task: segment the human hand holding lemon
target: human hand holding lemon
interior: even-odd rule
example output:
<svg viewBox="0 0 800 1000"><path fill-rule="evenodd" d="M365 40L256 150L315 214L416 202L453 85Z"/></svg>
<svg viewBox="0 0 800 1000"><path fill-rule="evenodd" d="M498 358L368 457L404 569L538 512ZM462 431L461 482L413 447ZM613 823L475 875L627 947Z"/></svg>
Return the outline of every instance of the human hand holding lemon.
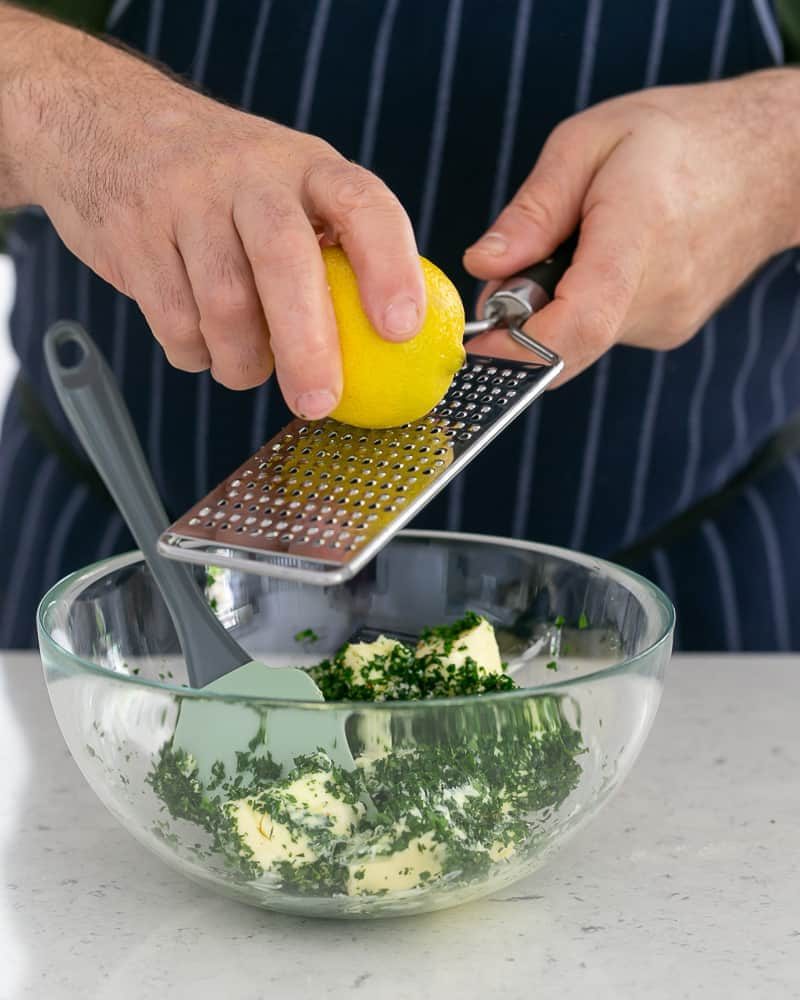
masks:
<svg viewBox="0 0 800 1000"><path fill-rule="evenodd" d="M427 298L427 309L419 332L411 341L389 342L378 334L363 309L354 272L344 252L338 247L327 247L322 251L338 329L343 371L343 390L339 403L331 414L334 419L360 427L379 428L398 426L418 419L428 412L442 399L466 356L462 343L465 320L464 308L456 288L443 272L425 258L420 257Z"/></svg>

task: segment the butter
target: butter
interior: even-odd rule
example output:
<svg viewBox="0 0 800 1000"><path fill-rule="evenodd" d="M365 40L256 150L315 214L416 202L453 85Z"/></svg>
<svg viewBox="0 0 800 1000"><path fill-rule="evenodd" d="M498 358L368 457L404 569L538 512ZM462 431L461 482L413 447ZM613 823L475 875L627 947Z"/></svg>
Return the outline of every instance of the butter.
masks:
<svg viewBox="0 0 800 1000"><path fill-rule="evenodd" d="M410 840L405 848L385 854L379 853L380 843L357 861L350 863L347 890L350 896L385 891L394 892L411 890L432 881L442 873L446 850L435 842L432 833L428 832Z"/></svg>
<svg viewBox="0 0 800 1000"><path fill-rule="evenodd" d="M252 852L254 860L266 871L279 862L291 861L296 864L305 864L316 860L318 855L314 845L314 835L326 830L340 839L351 836L366 810L362 803L350 804L330 793L325 786L331 775L326 771L314 771L296 779L278 791L277 796L281 806L280 814L288 816L289 823L276 820L267 811L260 812L252 800L244 799L231 802L227 807L235 822L239 835Z"/></svg>
<svg viewBox="0 0 800 1000"><path fill-rule="evenodd" d="M293 821L306 826L327 828L338 837L350 836L366 809L361 802L352 805L330 793L324 785L330 780L330 772L320 771L306 774L287 785L282 795L287 798L286 807Z"/></svg>
<svg viewBox="0 0 800 1000"><path fill-rule="evenodd" d="M505 844L499 841L497 841L490 846L488 853L492 862L507 861L515 854L516 848L513 843Z"/></svg>
<svg viewBox="0 0 800 1000"><path fill-rule="evenodd" d="M317 856L307 836L301 831L272 820L268 814L257 811L249 800L243 799L229 803L228 809L234 819L239 835L252 852L253 858L265 871L270 869L274 864L287 861L297 864L303 864L315 861Z"/></svg>
<svg viewBox="0 0 800 1000"><path fill-rule="evenodd" d="M400 642L381 635L371 643L354 643L347 646L343 658L344 665L353 671L353 683L360 684L382 680L385 684L386 678L384 672L381 667L374 664L375 657L389 656L395 648L403 646Z"/></svg>
<svg viewBox="0 0 800 1000"><path fill-rule="evenodd" d="M487 620L481 619L479 624L464 632L450 643L451 647L449 653L445 651L448 644L444 639L435 636L418 644L415 653L417 657L432 655L438 656L445 663L451 664L457 668L463 666L469 657L476 662L482 673L503 673L503 666L493 627Z"/></svg>

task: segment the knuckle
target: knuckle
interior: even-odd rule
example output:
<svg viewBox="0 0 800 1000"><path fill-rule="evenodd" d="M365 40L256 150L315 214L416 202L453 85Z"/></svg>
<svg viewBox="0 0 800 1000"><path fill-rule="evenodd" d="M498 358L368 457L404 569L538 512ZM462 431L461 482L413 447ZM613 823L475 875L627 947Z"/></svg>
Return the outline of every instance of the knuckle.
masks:
<svg viewBox="0 0 800 1000"><path fill-rule="evenodd" d="M268 208L264 214L264 225L261 229L257 240L248 246L248 254L251 266L256 270L269 269L279 263L282 270L287 270L291 273L309 269L309 249L315 245L311 238L312 234L304 217L298 217L295 212L284 212L280 210L274 213Z"/></svg>
<svg viewBox="0 0 800 1000"><path fill-rule="evenodd" d="M273 370L271 360L262 354L258 356L251 352L244 351L223 365L214 364L214 378L228 389L242 391L254 388L264 383L270 376Z"/></svg>
<svg viewBox="0 0 800 1000"><path fill-rule="evenodd" d="M243 282L236 280L214 282L198 293L201 321L224 325L241 320L255 312L254 294Z"/></svg>
<svg viewBox="0 0 800 1000"><path fill-rule="evenodd" d="M612 315L624 315L637 290L638 281L633 272L631 265L612 254L608 254L602 261L598 261L596 265L598 278L602 283L604 290L604 297L605 309Z"/></svg>
<svg viewBox="0 0 800 1000"><path fill-rule="evenodd" d="M137 297L137 302L149 325L157 341L166 349L177 351L193 351L203 349L203 339L199 326L196 309L186 301L181 292L162 289L161 293L150 298Z"/></svg>
<svg viewBox="0 0 800 1000"><path fill-rule="evenodd" d="M675 185L659 177L653 177L648 192L648 209L660 228L672 229L685 225L686 213L682 198Z"/></svg>
<svg viewBox="0 0 800 1000"><path fill-rule="evenodd" d="M562 150L570 148L584 133L585 117L579 114L563 119L554 127L544 145L552 152L563 156Z"/></svg>
<svg viewBox="0 0 800 1000"><path fill-rule="evenodd" d="M149 269L147 285L136 294L137 301L141 304L144 311L166 321L169 326L177 325L185 326L191 318L191 325L196 326L196 308L183 281L179 279L177 275L170 271L153 267Z"/></svg>
<svg viewBox="0 0 800 1000"><path fill-rule="evenodd" d="M167 318L162 318L158 321L152 322L152 331L155 337L165 350L175 353L199 353L205 351L204 339L198 325L192 320L187 319L182 321L176 317L172 322Z"/></svg>
<svg viewBox="0 0 800 1000"><path fill-rule="evenodd" d="M297 205L288 191L275 190L265 192L259 196L257 209L267 238L276 233L282 233L297 228L302 220L302 216Z"/></svg>
<svg viewBox="0 0 800 1000"><path fill-rule="evenodd" d="M326 321L318 322L309 311L300 304L294 307L288 306L281 318L281 323L273 328L270 344L271 350L280 369L305 377L311 377L314 371L323 370L336 362L338 347L338 337L335 324L331 327Z"/></svg>
<svg viewBox="0 0 800 1000"><path fill-rule="evenodd" d="M251 253L251 261L255 272L272 272L277 276L278 270L284 283L289 282L296 283L295 292L298 296L307 292L308 279L313 261L310 257L308 243L290 232L280 236L276 236Z"/></svg>
<svg viewBox="0 0 800 1000"><path fill-rule="evenodd" d="M553 182L546 175L537 180L535 187L524 187L514 199L513 208L525 223L546 232L552 232L556 227L556 219L552 199L549 195L554 186Z"/></svg>
<svg viewBox="0 0 800 1000"><path fill-rule="evenodd" d="M394 209L393 197L386 187L368 170L343 160L327 160L315 167L319 172L319 180L325 191L325 202L330 205L337 219L346 219L356 212L364 209L377 207L385 210Z"/></svg>
<svg viewBox="0 0 800 1000"><path fill-rule="evenodd" d="M259 234L252 240L261 250L279 246L289 233L300 232L307 221L296 196L287 188L273 184L268 186L262 186L258 192L248 192L248 197L236 206L234 217L238 225L246 231Z"/></svg>

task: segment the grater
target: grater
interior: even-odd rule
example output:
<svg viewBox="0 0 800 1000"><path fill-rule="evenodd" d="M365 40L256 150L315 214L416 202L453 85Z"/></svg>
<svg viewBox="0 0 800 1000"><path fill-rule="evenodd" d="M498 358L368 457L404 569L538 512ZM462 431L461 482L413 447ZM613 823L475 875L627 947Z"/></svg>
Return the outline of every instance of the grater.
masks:
<svg viewBox="0 0 800 1000"><path fill-rule="evenodd" d="M215 565L310 584L334 586L351 578L553 382L563 368L563 360L520 329L527 319L551 299L557 283L571 260L576 241L573 236L546 260L506 281L486 301L483 319L466 325L466 336L504 327L512 338L530 351L531 359L525 363L469 354L442 401L421 420L389 430L364 430L332 420L310 421L296 418L165 531L158 541L158 551L167 558L204 565Z"/></svg>

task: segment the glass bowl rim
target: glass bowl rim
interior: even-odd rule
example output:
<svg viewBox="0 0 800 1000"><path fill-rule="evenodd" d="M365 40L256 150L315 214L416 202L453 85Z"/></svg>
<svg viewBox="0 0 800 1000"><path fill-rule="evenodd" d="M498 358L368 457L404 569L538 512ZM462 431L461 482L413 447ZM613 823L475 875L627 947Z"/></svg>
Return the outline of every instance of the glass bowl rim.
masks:
<svg viewBox="0 0 800 1000"><path fill-rule="evenodd" d="M208 692L109 670L66 649L54 638L45 625L45 617L52 604L66 601L79 585L81 590L104 576L133 564L146 562L140 550L133 550L101 560L68 574L46 591L38 606L36 616L39 638L44 638L57 654L85 672L124 684L131 684L188 698L235 703L245 703L278 708L289 705L320 711L345 709L363 712L367 710L402 712L417 711L424 706L439 708L445 705L473 705L526 699L532 696L568 691L571 687L628 672L668 642L675 626L675 610L670 600L658 586L636 572L604 559L561 547L526 540L490 535L434 530L413 529L399 532L398 538L414 538L496 545L551 556L592 569L600 569L619 582L638 585L664 614L664 625L656 639L634 656L579 676L500 692L490 692L477 696L438 697L405 701L305 701Z"/></svg>

